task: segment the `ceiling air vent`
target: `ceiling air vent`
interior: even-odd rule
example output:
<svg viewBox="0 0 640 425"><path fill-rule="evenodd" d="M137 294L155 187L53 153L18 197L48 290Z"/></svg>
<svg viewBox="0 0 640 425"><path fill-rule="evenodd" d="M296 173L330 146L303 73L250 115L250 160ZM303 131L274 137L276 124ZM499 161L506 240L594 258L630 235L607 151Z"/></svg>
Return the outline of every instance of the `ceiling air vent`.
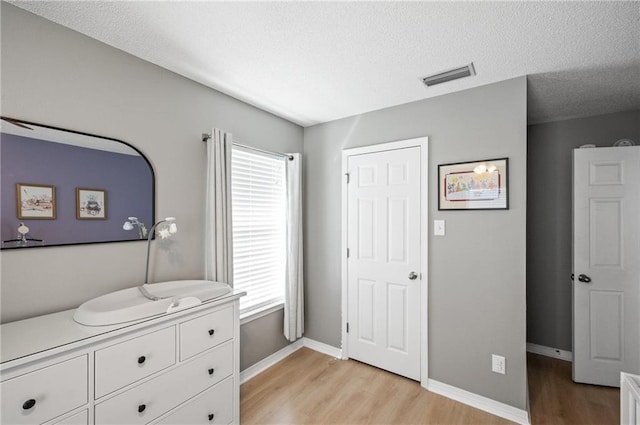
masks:
<svg viewBox="0 0 640 425"><path fill-rule="evenodd" d="M441 72L428 76L421 78L424 84L429 87L446 82L458 79L475 75L475 70L472 62L468 65L461 67Z"/></svg>

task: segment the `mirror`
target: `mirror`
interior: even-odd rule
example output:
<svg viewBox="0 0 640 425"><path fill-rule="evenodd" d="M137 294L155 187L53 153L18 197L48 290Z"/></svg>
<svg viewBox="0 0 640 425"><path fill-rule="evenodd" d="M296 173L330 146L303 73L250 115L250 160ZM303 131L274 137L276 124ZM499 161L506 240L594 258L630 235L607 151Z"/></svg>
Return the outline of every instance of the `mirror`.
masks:
<svg viewBox="0 0 640 425"><path fill-rule="evenodd" d="M0 238L3 249L40 247L140 240L139 232L123 230L123 224L130 217L135 217L149 228L154 224L155 180L153 168L145 156L133 146L118 140L0 116L0 180L1 188L0 221Z"/></svg>

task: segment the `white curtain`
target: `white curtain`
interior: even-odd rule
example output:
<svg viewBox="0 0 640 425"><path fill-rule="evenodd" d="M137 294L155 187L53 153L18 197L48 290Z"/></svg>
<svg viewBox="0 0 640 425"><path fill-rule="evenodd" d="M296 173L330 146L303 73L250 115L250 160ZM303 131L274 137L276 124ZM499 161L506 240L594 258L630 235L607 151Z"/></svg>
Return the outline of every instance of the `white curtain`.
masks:
<svg viewBox="0 0 640 425"><path fill-rule="evenodd" d="M231 200L231 170L232 134L213 128L211 137L207 142L207 168L205 220L205 279L224 282L233 287L233 260Z"/></svg>
<svg viewBox="0 0 640 425"><path fill-rule="evenodd" d="M284 309L284 336L290 341L294 341L302 336L304 329L303 265L302 216L302 193L301 154L293 153L293 160L286 159L287 207L287 254L286 277Z"/></svg>

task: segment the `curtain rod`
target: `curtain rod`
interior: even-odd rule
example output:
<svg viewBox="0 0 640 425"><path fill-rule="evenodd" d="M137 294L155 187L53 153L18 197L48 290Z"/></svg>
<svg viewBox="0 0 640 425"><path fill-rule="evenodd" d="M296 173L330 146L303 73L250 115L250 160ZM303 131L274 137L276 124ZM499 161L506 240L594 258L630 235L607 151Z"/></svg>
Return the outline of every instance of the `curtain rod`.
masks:
<svg viewBox="0 0 640 425"><path fill-rule="evenodd" d="M235 142L232 142L233 145L247 149L275 156L288 158L290 161L294 160L294 156L283 153L265 150ZM211 139L211 134L207 133L202 133L202 142L206 142Z"/></svg>

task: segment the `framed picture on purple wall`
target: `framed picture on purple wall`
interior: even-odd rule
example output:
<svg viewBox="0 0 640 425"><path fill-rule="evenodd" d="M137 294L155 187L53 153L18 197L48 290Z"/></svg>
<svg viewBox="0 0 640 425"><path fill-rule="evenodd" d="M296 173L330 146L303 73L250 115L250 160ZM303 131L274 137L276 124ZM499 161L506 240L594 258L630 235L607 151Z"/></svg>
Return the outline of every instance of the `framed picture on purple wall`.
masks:
<svg viewBox="0 0 640 425"><path fill-rule="evenodd" d="M76 219L101 219L103 220L107 218L107 206L106 191L102 189L80 188L76 188Z"/></svg>
<svg viewBox="0 0 640 425"><path fill-rule="evenodd" d="M20 219L56 219L55 191L55 187L50 185L16 183L17 203L17 217Z"/></svg>

